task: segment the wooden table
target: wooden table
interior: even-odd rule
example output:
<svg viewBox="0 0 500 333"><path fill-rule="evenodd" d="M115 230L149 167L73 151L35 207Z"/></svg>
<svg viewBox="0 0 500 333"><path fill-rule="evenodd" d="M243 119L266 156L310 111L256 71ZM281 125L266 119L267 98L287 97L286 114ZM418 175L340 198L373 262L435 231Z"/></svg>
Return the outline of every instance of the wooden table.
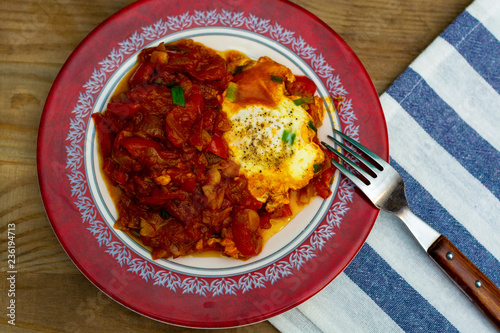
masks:
<svg viewBox="0 0 500 333"><path fill-rule="evenodd" d="M36 148L37 132L44 103L56 75L71 52L90 31L110 15L133 1L127 0L18 0L14 1L2 0L0 15L0 218L1 283L0 302L1 313L0 331L15 332L33 331L50 332L192 332L197 331L167 325L143 317L114 302L102 293L83 276L70 260L56 239L44 211L38 186L36 168ZM357 54L367 69L380 95L427 45L470 4L472 0L293 0L299 5L313 12L341 35ZM5 309L9 301L7 275L7 231L9 223L14 223L17 267L16 294L16 327L7 324ZM276 332L268 321L242 328L223 330L217 332Z"/></svg>

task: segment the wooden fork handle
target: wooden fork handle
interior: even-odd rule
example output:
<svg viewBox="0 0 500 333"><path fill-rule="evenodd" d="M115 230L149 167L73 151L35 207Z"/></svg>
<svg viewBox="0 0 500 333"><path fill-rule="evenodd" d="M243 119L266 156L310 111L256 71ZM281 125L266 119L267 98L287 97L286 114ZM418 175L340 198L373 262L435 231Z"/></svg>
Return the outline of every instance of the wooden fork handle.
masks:
<svg viewBox="0 0 500 333"><path fill-rule="evenodd" d="M468 296L485 314L499 329L500 327L500 291L496 285L483 273L455 246L444 236L440 236L429 248L427 252L433 259L448 275Z"/></svg>

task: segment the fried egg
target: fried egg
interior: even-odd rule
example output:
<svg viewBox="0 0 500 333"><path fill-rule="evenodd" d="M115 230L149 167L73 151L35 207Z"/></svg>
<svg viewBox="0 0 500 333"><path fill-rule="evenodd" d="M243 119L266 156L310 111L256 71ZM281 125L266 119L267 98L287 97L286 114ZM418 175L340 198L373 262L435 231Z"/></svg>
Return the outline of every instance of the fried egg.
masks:
<svg viewBox="0 0 500 333"><path fill-rule="evenodd" d="M315 170L325 159L324 153L313 140L316 133L311 117L305 109L294 102L298 96L289 96L283 83L287 80L293 82L294 76L288 68L266 57L260 59L249 69L238 75L225 93L222 107L232 124L230 131L223 133L230 149L230 158L240 165L240 173L247 178L249 191L258 200L266 204L266 210L271 211L290 202L289 191L299 189L307 185L314 175Z"/></svg>

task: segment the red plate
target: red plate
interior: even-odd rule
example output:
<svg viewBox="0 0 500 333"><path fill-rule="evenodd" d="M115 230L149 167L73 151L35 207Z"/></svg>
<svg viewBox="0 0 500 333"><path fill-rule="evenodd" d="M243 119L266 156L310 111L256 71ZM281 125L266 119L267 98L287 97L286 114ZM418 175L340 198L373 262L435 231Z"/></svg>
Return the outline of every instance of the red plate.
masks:
<svg viewBox="0 0 500 333"><path fill-rule="evenodd" d="M145 47L184 38L193 38L215 49L237 49L252 57L267 55L291 68L294 72L307 75L317 83L319 96L333 96L336 113L329 114L318 133L322 139L335 127L352 136L386 159L388 155L387 130L378 97L364 68L347 44L331 29L312 14L293 4L283 1L172 1L150 0L136 2L111 17L92 32L77 48L61 70L48 97L41 120L38 142L38 169L41 192L48 217L60 242L77 267L102 291L123 305L145 316L172 324L190 327L234 327L265 320L298 305L318 292L342 271L361 247L372 227L378 211L365 201L346 179L337 174L332 188L334 195L325 201L317 199L267 243L262 254L246 263L227 258L186 258L152 261L148 253L124 234L112 228L116 212L103 182L97 163L94 126L90 118L91 113L102 111L116 84L134 63L138 52Z"/></svg>

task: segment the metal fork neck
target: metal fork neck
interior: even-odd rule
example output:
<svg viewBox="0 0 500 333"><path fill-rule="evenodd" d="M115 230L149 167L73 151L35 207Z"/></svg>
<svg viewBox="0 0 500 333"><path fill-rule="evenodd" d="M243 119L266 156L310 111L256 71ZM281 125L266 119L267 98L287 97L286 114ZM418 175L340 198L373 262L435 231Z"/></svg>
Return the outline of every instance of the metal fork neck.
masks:
<svg viewBox="0 0 500 333"><path fill-rule="evenodd" d="M402 179L398 179L400 180L391 187L386 187L379 197L376 201L377 207L384 210L397 215L399 211L405 208L408 208L408 205L406 197L404 183Z"/></svg>
<svg viewBox="0 0 500 333"><path fill-rule="evenodd" d="M410 211L409 207L406 204L404 208L403 206L399 211L395 213L405 224L423 248L427 251L432 244L438 239L441 234L434 229Z"/></svg>

